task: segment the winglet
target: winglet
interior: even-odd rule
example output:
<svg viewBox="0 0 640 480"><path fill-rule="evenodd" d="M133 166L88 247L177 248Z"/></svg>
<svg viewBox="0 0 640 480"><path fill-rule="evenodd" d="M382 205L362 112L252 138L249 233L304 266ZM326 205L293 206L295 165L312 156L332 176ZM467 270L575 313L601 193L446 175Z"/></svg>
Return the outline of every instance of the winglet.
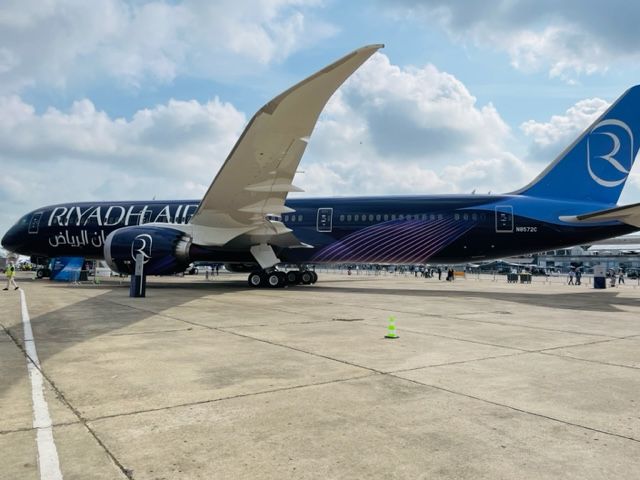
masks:
<svg viewBox="0 0 640 480"><path fill-rule="evenodd" d="M254 224L253 215L259 214L280 213L286 211L284 204L287 193L298 189L292 185L293 178L321 112L332 95L357 69L383 45L375 44L357 49L286 90L266 104L253 116L212 183L191 220L191 224L222 228ZM221 219L226 219L226 223L221 225Z"/></svg>
<svg viewBox="0 0 640 480"><path fill-rule="evenodd" d="M378 50L384 47L384 44L374 44L362 47L348 54L298 83L288 89L267 103L260 109L258 113L262 112L271 114L286 97L306 84L322 76L338 70L341 66L345 66L346 74L342 79L335 83L330 95L326 99L325 103L337 88L361 65L374 53Z"/></svg>

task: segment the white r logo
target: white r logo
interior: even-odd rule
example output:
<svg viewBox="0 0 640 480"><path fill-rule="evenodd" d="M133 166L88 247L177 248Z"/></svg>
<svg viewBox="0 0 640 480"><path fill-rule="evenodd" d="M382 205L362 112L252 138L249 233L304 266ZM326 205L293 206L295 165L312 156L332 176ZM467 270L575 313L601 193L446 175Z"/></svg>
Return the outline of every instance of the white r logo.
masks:
<svg viewBox="0 0 640 480"><path fill-rule="evenodd" d="M138 234L134 239L131 246L131 256L134 261L136 260L136 254L141 254L143 257L143 264L147 264L151 257L152 237L148 234Z"/></svg>
<svg viewBox="0 0 640 480"><path fill-rule="evenodd" d="M587 164L589 173L591 177L595 182L604 187L611 188L621 185L626 181L633 162L633 135L629 127L624 122L614 119L609 119L598 123L591 131L587 140ZM606 180L602 178L593 171L592 164L592 159L602 159L623 175L622 177L615 180ZM628 135L629 159L625 158L624 163L629 165L627 169L615 156L620 151L621 145L620 137L611 131L597 131L606 126L614 126L619 127ZM611 150L604 155L597 155L591 156L591 135L605 135L612 139L613 144ZM627 147L626 138L624 147Z"/></svg>

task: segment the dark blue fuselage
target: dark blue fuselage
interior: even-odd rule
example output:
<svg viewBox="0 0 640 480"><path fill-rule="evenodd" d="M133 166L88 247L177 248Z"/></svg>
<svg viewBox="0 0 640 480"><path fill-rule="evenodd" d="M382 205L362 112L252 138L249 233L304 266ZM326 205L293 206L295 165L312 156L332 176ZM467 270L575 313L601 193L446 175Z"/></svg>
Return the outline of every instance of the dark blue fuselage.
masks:
<svg viewBox="0 0 640 480"><path fill-rule="evenodd" d="M290 199L285 204L296 212L282 215L281 220L299 240L314 248L275 248L276 254L284 263L380 263L395 264L456 263L486 260L586 243L632 232L638 229L618 222L609 222L587 226L567 223L559 220L560 216L575 215L612 207L610 205L542 199L517 195L452 195L448 196L412 196ZM6 249L22 254L46 257L75 256L102 259L105 240L109 233L121 227L151 223L186 224L197 209L198 201L157 201L78 203L48 206L25 215L4 236L2 243ZM247 248L211 247L192 244L190 254L192 260L250 263L255 261Z"/></svg>

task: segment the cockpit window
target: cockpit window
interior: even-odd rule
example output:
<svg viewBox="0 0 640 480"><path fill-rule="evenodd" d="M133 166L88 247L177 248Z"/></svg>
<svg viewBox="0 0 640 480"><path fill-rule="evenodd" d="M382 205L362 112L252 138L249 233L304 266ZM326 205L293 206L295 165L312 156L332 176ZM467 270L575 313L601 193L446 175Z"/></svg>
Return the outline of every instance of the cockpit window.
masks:
<svg viewBox="0 0 640 480"><path fill-rule="evenodd" d="M24 215L17 223L20 225L28 225L29 223L29 215Z"/></svg>

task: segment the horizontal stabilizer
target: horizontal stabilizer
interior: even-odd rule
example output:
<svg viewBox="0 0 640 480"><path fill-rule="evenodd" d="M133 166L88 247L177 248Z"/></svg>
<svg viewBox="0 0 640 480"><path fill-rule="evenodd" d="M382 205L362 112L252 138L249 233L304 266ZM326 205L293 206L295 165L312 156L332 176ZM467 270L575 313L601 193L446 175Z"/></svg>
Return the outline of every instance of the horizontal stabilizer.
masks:
<svg viewBox="0 0 640 480"><path fill-rule="evenodd" d="M565 216L560 216L561 221L572 223L591 223L611 221L617 221L640 228L640 203L597 211L579 215Z"/></svg>

